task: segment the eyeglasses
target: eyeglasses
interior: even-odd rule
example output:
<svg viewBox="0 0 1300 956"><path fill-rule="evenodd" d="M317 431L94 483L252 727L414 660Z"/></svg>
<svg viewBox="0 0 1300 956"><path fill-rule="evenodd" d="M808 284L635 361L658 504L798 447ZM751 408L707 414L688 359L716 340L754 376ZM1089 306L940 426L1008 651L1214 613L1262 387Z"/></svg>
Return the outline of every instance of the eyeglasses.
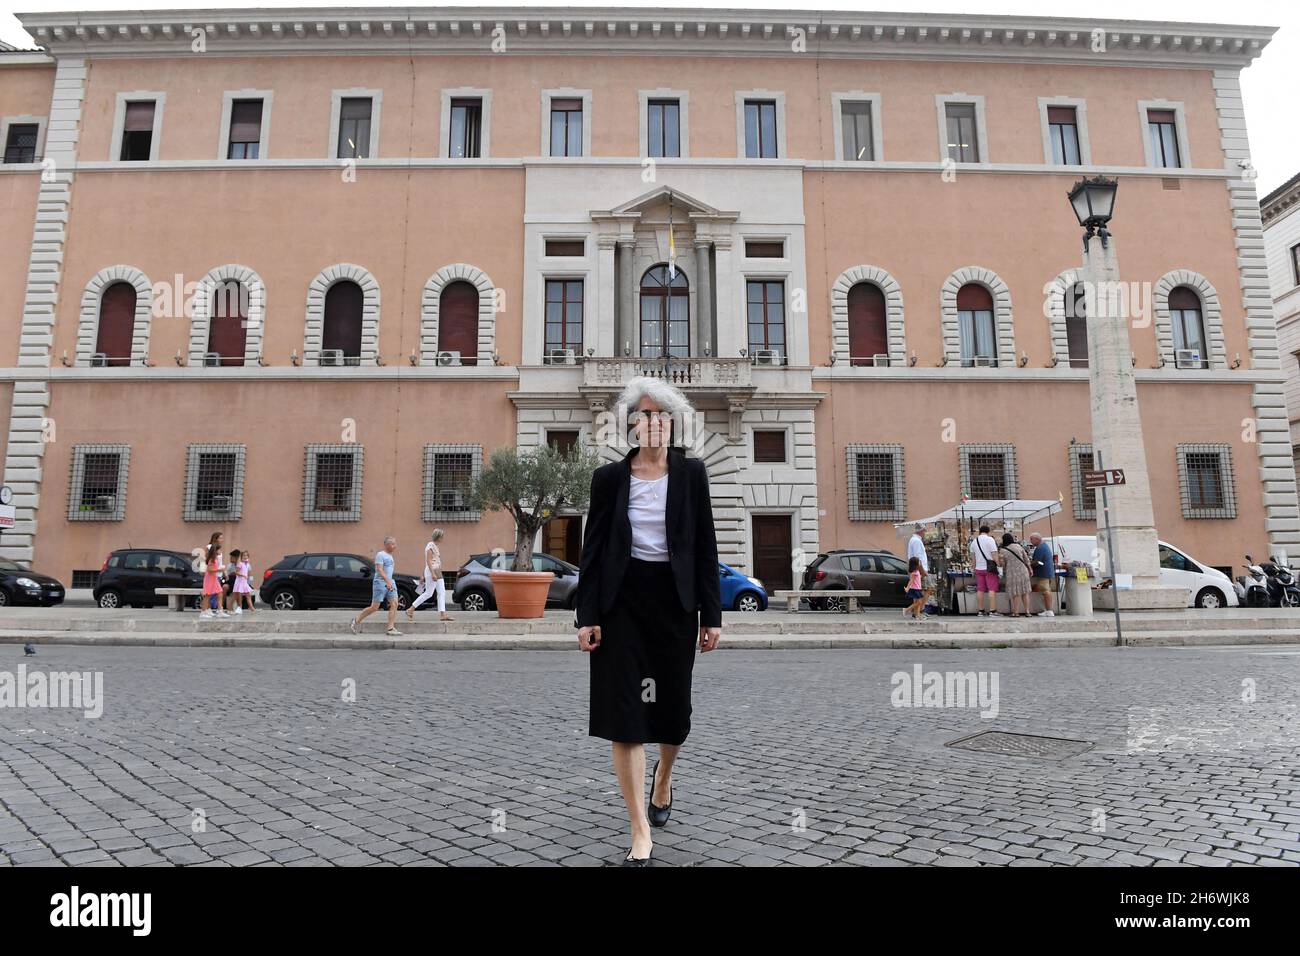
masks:
<svg viewBox="0 0 1300 956"><path fill-rule="evenodd" d="M672 412L648 410L636 410L629 415L629 423L636 424L639 418L643 418L648 422L652 420L657 420L662 423L670 422L673 416Z"/></svg>

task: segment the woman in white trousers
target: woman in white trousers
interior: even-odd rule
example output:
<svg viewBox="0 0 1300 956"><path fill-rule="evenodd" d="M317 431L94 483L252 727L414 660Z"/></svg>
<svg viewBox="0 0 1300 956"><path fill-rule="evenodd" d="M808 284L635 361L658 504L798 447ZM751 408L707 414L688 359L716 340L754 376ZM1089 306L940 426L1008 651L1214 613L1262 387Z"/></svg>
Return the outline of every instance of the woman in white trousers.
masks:
<svg viewBox="0 0 1300 956"><path fill-rule="evenodd" d="M443 529L434 529L431 534L431 539L425 546L424 586L422 591L408 609L408 620L413 622L415 610L436 592L441 621L455 620L446 611L445 585L443 579L440 553L437 544L444 534Z"/></svg>

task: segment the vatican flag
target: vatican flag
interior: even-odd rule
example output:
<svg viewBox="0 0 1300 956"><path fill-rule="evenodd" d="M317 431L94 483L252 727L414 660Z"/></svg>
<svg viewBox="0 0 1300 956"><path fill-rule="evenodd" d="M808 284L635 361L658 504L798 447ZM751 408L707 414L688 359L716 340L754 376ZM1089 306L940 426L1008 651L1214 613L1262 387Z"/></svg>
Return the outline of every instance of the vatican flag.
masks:
<svg viewBox="0 0 1300 956"><path fill-rule="evenodd" d="M672 223L670 219L668 234L668 247L669 251L668 264L668 271L670 282L675 280L676 272L676 255L674 231Z"/></svg>

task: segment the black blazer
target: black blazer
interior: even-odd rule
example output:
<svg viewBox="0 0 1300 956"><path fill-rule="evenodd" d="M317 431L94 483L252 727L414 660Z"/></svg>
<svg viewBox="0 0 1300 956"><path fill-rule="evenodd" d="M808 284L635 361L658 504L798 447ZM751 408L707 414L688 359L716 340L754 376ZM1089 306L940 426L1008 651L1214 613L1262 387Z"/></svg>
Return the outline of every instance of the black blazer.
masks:
<svg viewBox="0 0 1300 956"><path fill-rule="evenodd" d="M665 521L670 564L682 607L699 612L699 626L722 626L720 586L716 538L706 466L702 460L687 458L682 448L670 447ZM602 616L612 608L630 558L631 528L628 507L632 460L640 448L633 448L622 460L603 465L594 472L591 483L591 501L583 540L576 603L575 627L599 625Z"/></svg>

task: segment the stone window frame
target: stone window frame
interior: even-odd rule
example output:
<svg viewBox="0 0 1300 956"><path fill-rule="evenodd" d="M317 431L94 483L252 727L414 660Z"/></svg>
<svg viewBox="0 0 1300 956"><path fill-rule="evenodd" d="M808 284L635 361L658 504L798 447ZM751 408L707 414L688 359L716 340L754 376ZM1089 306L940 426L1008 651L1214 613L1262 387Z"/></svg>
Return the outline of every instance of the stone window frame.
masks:
<svg viewBox="0 0 1300 956"><path fill-rule="evenodd" d="M97 343L101 301L105 288L119 281L125 281L134 286L137 295L130 362L132 366L145 365L148 360L153 301L153 286L147 276L140 270L128 265L116 265L99 270L87 283L82 294L75 365L88 368Z"/></svg>
<svg viewBox="0 0 1300 956"><path fill-rule="evenodd" d="M1168 301L1171 291L1180 286L1187 286L1197 293L1202 305L1202 316L1208 351L1206 370L1227 368L1227 353L1224 335L1221 304L1219 296L1213 285L1203 275L1187 269L1177 269L1164 274L1155 284L1151 293L1159 356L1172 366L1176 366L1172 324Z"/></svg>
<svg viewBox="0 0 1300 956"><path fill-rule="evenodd" d="M244 357L245 365L256 365L261 358L266 315L266 286L260 275L250 268L239 264L227 264L212 268L201 281L192 301L188 364L192 367L203 367L209 339L212 297L221 283L232 280L237 281L248 290L248 315L246 321L245 353Z"/></svg>
<svg viewBox="0 0 1300 956"><path fill-rule="evenodd" d="M362 366L377 366L381 296L379 283L372 273L363 267L352 263L340 263L325 268L312 279L308 287L304 328L303 365L318 365L322 346L325 298L329 289L339 281L354 281L361 287L363 295L362 332L361 356L358 364Z"/></svg>
<svg viewBox="0 0 1300 956"><path fill-rule="evenodd" d="M894 276L882 267L866 264L862 264L848 268L836 278L831 290L831 309L833 353L836 364L850 365L851 358L848 307L848 295L852 288L862 282L869 282L880 288L885 300L889 358L891 366L907 367L904 300L901 285Z"/></svg>
<svg viewBox="0 0 1300 956"><path fill-rule="evenodd" d="M901 443L851 443L846 446L846 482L848 515L850 521L881 522L899 522L907 519L907 498L904 447ZM858 480L858 465L857 456L862 453L879 454L888 454L893 457L894 505L893 509L873 510L863 509L858 506L856 491Z"/></svg>
<svg viewBox="0 0 1300 956"><path fill-rule="evenodd" d="M1072 268L1060 273L1044 287L1044 293L1050 328L1050 342L1053 356L1057 366L1066 369L1071 368L1070 363L1067 323L1065 312L1065 298L1067 293L1078 284L1085 281L1082 269Z"/></svg>
<svg viewBox="0 0 1300 956"><path fill-rule="evenodd" d="M748 426L746 448L750 465L756 467L779 468L793 467L795 463L795 439L793 422L769 422L763 421ZM784 444L783 460L779 462L758 462L756 456L756 432L782 432Z"/></svg>
<svg viewBox="0 0 1300 956"><path fill-rule="evenodd" d="M201 522L210 523L239 522L242 517L247 458L247 445L240 443L197 443L188 445L185 481L182 505L182 520L186 522ZM197 498L198 468L203 454L234 454L236 458L231 507L228 513L197 509Z"/></svg>
<svg viewBox="0 0 1300 956"><path fill-rule="evenodd" d="M734 96L735 102L737 142L737 158L742 161L760 163L786 160L789 156L787 146L786 125L786 95L784 91L762 89L736 90ZM772 100L775 104L777 147L777 155L773 157L748 157L746 151L745 106L746 100Z"/></svg>
<svg viewBox="0 0 1300 956"><path fill-rule="evenodd" d="M217 158L222 162L237 163L246 163L251 161L246 159L238 160L228 158L232 107L235 100L254 99L261 99L263 104L259 132L258 159L251 162L266 161L269 157L269 136L274 90L242 89L223 91L223 102Z"/></svg>
<svg viewBox="0 0 1300 956"><path fill-rule="evenodd" d="M305 522L356 522L361 520L364 470L364 445L354 443L310 443L305 446L304 455L303 487L301 507L301 519ZM327 454L349 453L353 455L352 487L355 507L346 511L322 511L315 507L315 480L317 473L317 456L322 453Z"/></svg>
<svg viewBox="0 0 1300 956"><path fill-rule="evenodd" d="M472 455L471 478L475 482L481 473L483 465L483 445L475 443L429 443L423 447L423 460L421 518L424 523L441 522L478 522L481 518L481 512L473 509L446 511L434 507L436 491L434 486L436 457L440 454L461 454L468 453Z"/></svg>
<svg viewBox="0 0 1300 956"><path fill-rule="evenodd" d="M1176 446L1181 513L1184 519L1236 519L1237 509L1231 445L1227 443L1181 443ZM1218 454L1220 463L1220 474L1224 490L1224 505L1220 508L1206 508L1193 506L1190 500L1187 465L1187 457L1189 453Z"/></svg>
<svg viewBox="0 0 1300 956"><path fill-rule="evenodd" d="M998 367L1018 368L1015 344L1013 312L1010 290L1006 283L994 271L978 266L969 266L955 270L945 279L940 291L940 305L942 336L946 363L961 367L961 349L957 302L958 291L966 284L973 283L984 285L993 300L997 348Z"/></svg>
<svg viewBox="0 0 1300 956"><path fill-rule="evenodd" d="M123 163L120 157L127 103L151 101L154 103L153 123L151 133L151 147L148 162L153 162L159 159L160 138L163 114L167 93L160 91L133 91L129 92L118 92L116 96L112 135L108 160L114 163Z"/></svg>
<svg viewBox="0 0 1300 956"><path fill-rule="evenodd" d="M496 286L484 270L466 263L448 264L435 271L425 283L421 304L420 365L437 365L440 297L444 287L455 281L469 281L479 292L477 361L480 365L491 364L495 350Z"/></svg>
<svg viewBox="0 0 1300 956"><path fill-rule="evenodd" d="M690 159L689 144L689 91L679 89L657 88L638 90L639 156L643 158L664 159ZM648 109L650 100L676 100L678 104L679 136L679 155L675 157L648 157Z"/></svg>
<svg viewBox="0 0 1300 956"><path fill-rule="evenodd" d="M480 115L480 134L479 138L480 156L476 159L487 159L491 157L490 144L492 90L488 88L466 87L445 88L440 91L441 111L439 125L439 159L454 158L449 155L450 146L451 104L453 99L479 99L481 104ZM549 146L549 107L546 111L548 131L546 135ZM587 109L584 103L584 127L587 120ZM461 161L474 162L476 158L465 157ZM587 139L584 132L584 144Z"/></svg>
<svg viewBox="0 0 1300 956"><path fill-rule="evenodd" d="M339 157L338 139L341 122L341 112L342 100L346 98L367 98L371 100L370 134L367 159L379 159L380 123L383 89L352 88L331 90L331 113L330 136L326 158L333 160L349 160L353 157ZM259 157L262 148L259 144ZM266 108L264 104L264 121Z"/></svg>
<svg viewBox="0 0 1300 956"><path fill-rule="evenodd" d="M1008 500L1018 498L1018 476L1016 454L1016 446L1012 443L969 443L959 445L959 494L969 495L971 499L976 499L970 484L970 454L999 453L1005 457L1003 461L1005 492L1004 498Z"/></svg>
<svg viewBox="0 0 1300 956"><path fill-rule="evenodd" d="M542 121L541 138L541 158L560 160L591 157L592 127L592 93L591 89L561 88L554 88L541 90ZM551 155L551 126L550 117L552 99L580 99L582 103L583 143L581 157L564 157Z"/></svg>
<svg viewBox="0 0 1300 956"><path fill-rule="evenodd" d="M831 93L833 117L834 155L836 161L847 162L855 165L868 166L884 162L883 129L881 114L882 95L878 92L853 91ZM872 157L864 161L843 156L843 121L842 108L845 103L865 103L869 103L871 110L872 144Z"/></svg>
<svg viewBox="0 0 1300 956"><path fill-rule="evenodd" d="M1185 105L1183 101L1158 100L1139 100L1137 106L1140 122L1141 139L1143 146L1144 164L1146 168L1160 170L1183 170L1193 168L1187 134ZM1148 114L1150 110L1169 110L1175 113L1175 129L1180 163L1178 167L1156 166L1150 140Z"/></svg>
<svg viewBox="0 0 1300 956"><path fill-rule="evenodd" d="M121 522L125 519L127 487L131 446L127 444L107 443L74 444L70 461L67 521ZM109 512L86 512L81 510L80 503L85 477L85 459L88 454L115 454L119 455L117 487L113 511Z"/></svg>
<svg viewBox="0 0 1300 956"><path fill-rule="evenodd" d="M1085 99L1077 97L1059 96L1037 98L1044 157L1044 164L1053 168L1074 169L1093 165L1087 125L1087 104ZM1076 126L1080 159L1078 166L1070 164L1059 164L1054 163L1048 117L1048 107L1073 107L1075 111Z"/></svg>
<svg viewBox="0 0 1300 956"><path fill-rule="evenodd" d="M1093 508L1086 507L1085 492L1083 485L1083 471L1079 456L1085 454L1092 456L1095 469L1095 452L1092 443L1074 443L1067 447L1067 462L1072 491L1072 506L1074 519L1083 521L1096 520L1098 516L1096 504L1096 493L1095 489Z"/></svg>
<svg viewBox="0 0 1300 956"><path fill-rule="evenodd" d="M0 116L0 159L2 159L3 152L8 140L10 127L14 125L34 125L38 126L34 160L32 165L40 164L44 159L46 139L49 122L49 116L21 115L12 115Z"/></svg>
<svg viewBox="0 0 1300 956"><path fill-rule="evenodd" d="M977 158L975 162L953 162L956 166L974 167L990 163L985 112L985 97L981 95L971 95L962 93L934 94L938 127L939 162L944 165L949 161L948 146L946 109L948 105L970 105L974 107L977 139Z"/></svg>

